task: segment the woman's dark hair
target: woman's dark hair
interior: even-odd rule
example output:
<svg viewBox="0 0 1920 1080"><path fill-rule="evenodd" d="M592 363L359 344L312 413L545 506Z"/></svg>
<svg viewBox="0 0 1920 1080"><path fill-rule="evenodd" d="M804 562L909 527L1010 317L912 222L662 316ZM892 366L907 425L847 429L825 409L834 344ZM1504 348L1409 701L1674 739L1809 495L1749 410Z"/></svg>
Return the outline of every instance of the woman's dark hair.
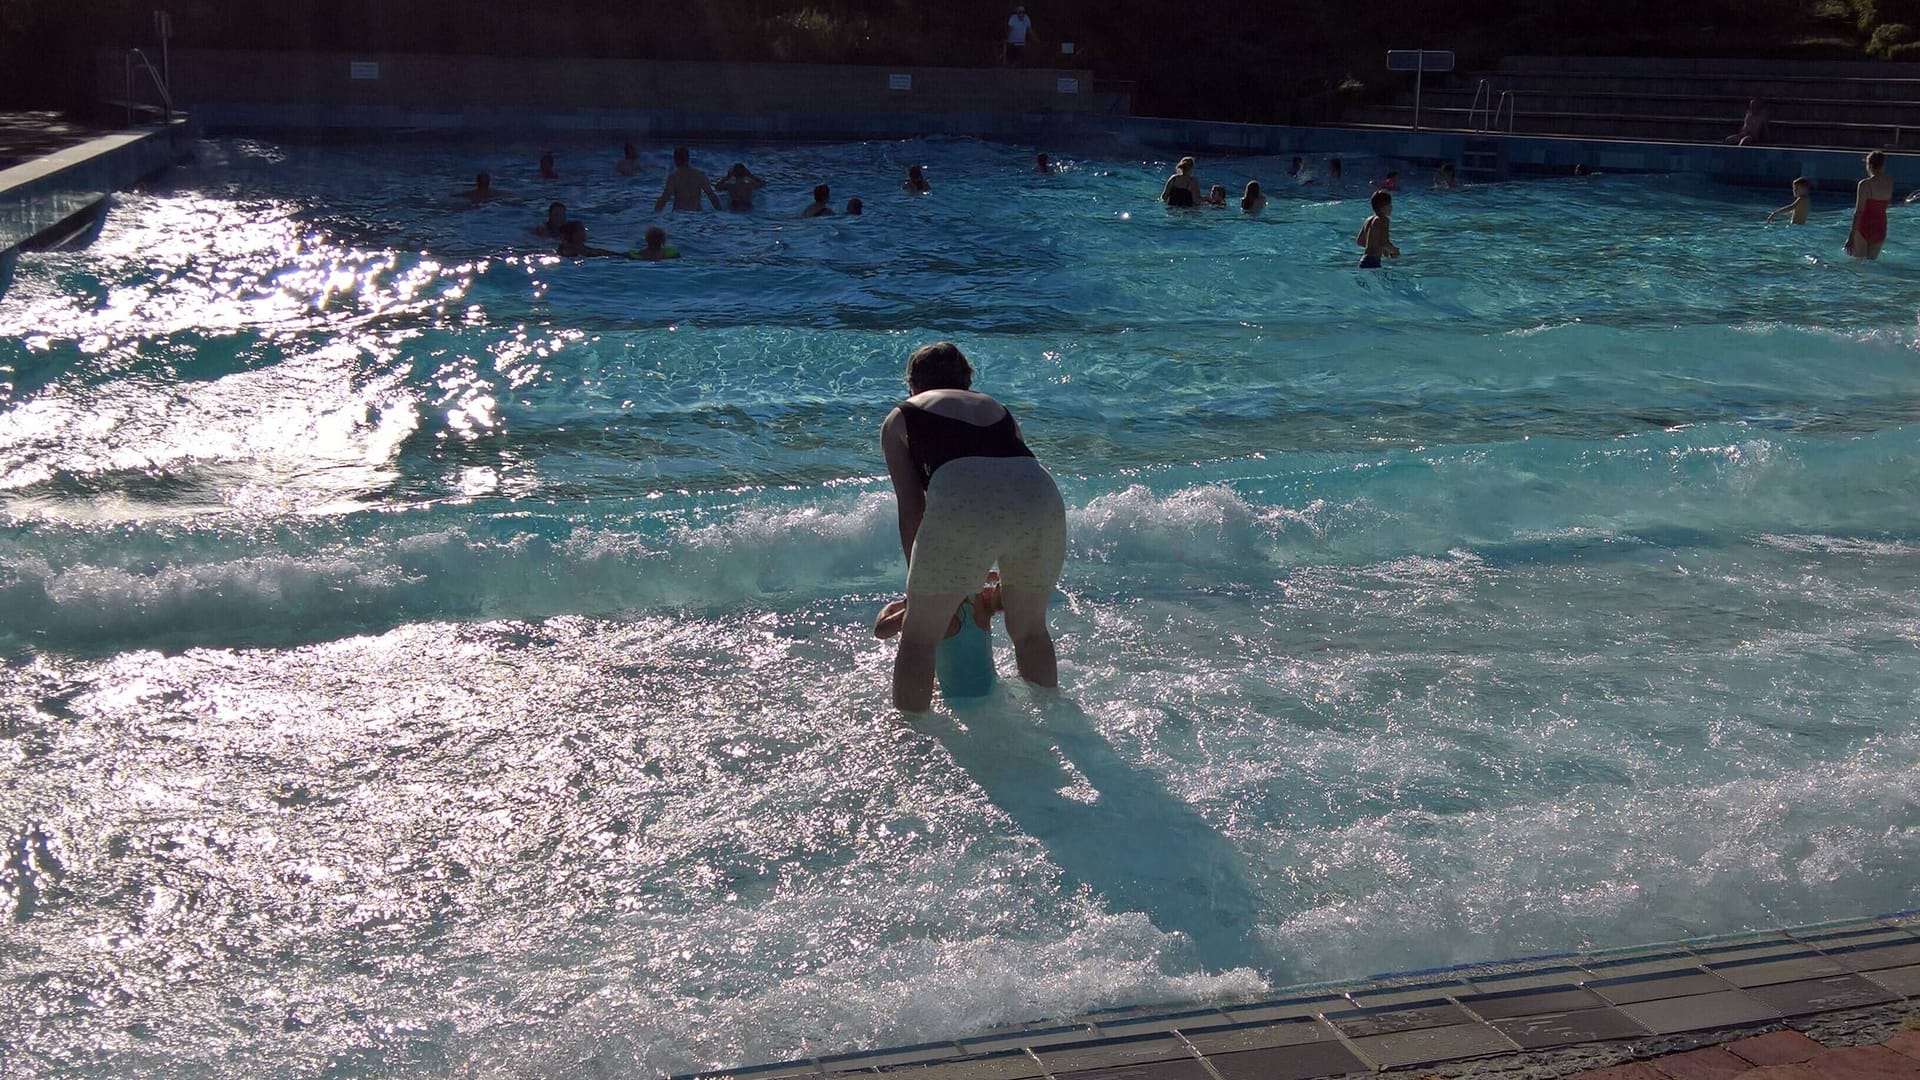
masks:
<svg viewBox="0 0 1920 1080"><path fill-rule="evenodd" d="M970 389L974 371L957 345L950 342L939 342L920 347L910 355L907 370L907 381L910 391L915 394L937 389Z"/></svg>
<svg viewBox="0 0 1920 1080"><path fill-rule="evenodd" d="M828 185L822 184L816 186L813 191L815 202L826 203L830 197L830 189Z"/></svg>
<svg viewBox="0 0 1920 1080"><path fill-rule="evenodd" d="M1865 161L1867 166L1870 170L1877 171L1884 167L1885 160L1885 156L1882 151L1876 150L1867 154Z"/></svg>
<svg viewBox="0 0 1920 1080"><path fill-rule="evenodd" d="M657 226L647 228L644 234L644 240L647 248L658 248L664 245L666 238L665 230Z"/></svg>

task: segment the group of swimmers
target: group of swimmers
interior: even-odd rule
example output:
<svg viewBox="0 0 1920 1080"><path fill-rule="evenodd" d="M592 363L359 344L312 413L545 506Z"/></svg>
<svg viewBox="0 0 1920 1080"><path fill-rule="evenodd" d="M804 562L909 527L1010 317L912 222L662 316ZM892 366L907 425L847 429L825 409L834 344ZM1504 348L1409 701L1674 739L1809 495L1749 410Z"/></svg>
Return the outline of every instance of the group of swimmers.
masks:
<svg viewBox="0 0 1920 1080"><path fill-rule="evenodd" d="M1356 237L1356 244L1364 250L1360 266L1367 269L1380 268L1383 258L1399 258L1400 250L1390 239L1390 221L1393 193L1401 189L1398 169L1390 169L1373 186L1370 202L1372 213L1365 221ZM1195 174L1196 162L1192 156L1181 158L1163 188L1160 198L1169 208L1224 208L1229 204L1225 185L1214 184L1203 196ZM1238 205L1244 213L1257 214L1266 208L1268 202L1258 181L1249 179ZM1287 174L1303 186L1319 183L1300 156L1294 156ZM1326 187L1331 192L1338 191L1343 181L1343 162L1337 157L1328 159ZM1461 186L1449 161L1442 165L1435 179L1435 188L1452 189Z"/></svg>
<svg viewBox="0 0 1920 1080"><path fill-rule="evenodd" d="M677 146L673 155L674 165L653 208L657 214L671 205L675 211L701 211L703 197L717 210L722 208L721 195L726 195L726 210L743 211L754 209L756 193L768 185L743 163L735 163L717 183L691 164L689 149ZM625 257L652 262L680 257L677 249L667 245L665 229L656 226L646 229L644 247L630 252L591 246L584 223L569 217L565 203L550 202L546 218L533 229L534 235L557 241L555 253L562 257ZM813 187L812 200L799 214L802 219L835 216L830 186L822 183ZM476 175L474 186L455 195L477 205L504 197L504 193L493 187L490 173L482 172ZM933 191L921 164L910 165L901 188L911 195L928 195ZM640 170L636 145L627 142L615 169L622 175L633 176ZM554 153L546 152L540 159L540 179L548 181L559 180ZM1057 170L1046 153L1035 156L1035 173L1050 174ZM849 216L861 216L864 208L861 198L851 197L839 213Z"/></svg>
<svg viewBox="0 0 1920 1080"><path fill-rule="evenodd" d="M768 185L743 163L736 163L716 182L691 164L689 148L677 147L673 155L674 163L653 210L700 211L703 197L717 211L725 194L727 210L753 210L756 194ZM1893 197L1893 181L1884 173L1885 155L1876 150L1866 156L1867 177L1858 183L1853 220L1844 250L1857 258L1876 259L1886 239L1887 209ZM569 218L564 203L553 202L534 234L557 241L554 253L563 257L624 257L655 262L679 257L678 250L668 245L664 228L648 227L642 249L621 251L589 245L585 223ZM1389 232L1394 193L1400 190L1399 171L1391 168L1371 186L1370 211L1354 240L1363 251L1360 267L1371 269L1400 254ZM1169 208L1225 208L1230 204L1226 187L1216 184L1203 193L1195 172L1195 158L1181 157L1159 196ZM1785 213L1793 225L1806 224L1811 206L1812 182L1800 177L1792 183L1793 201L1767 215L1768 222ZM815 185L811 201L798 215L804 219L835 216L830 186ZM922 165L910 165L900 187L911 195L929 195L933 190ZM1251 214L1263 211L1269 203L1257 180L1249 180L1239 201L1241 211ZM478 204L502 197L484 171L461 197ZM1323 183L1301 156L1294 156L1286 174L1303 187ZM1432 185L1438 190L1452 190L1461 186L1452 161L1440 164ZM1343 184L1343 161L1335 156L1326 160L1325 190L1336 193ZM641 167L636 146L627 142L616 168L621 175L635 176ZM540 177L545 180L559 179L554 156L550 151L540 158ZM1057 169L1046 153L1037 153L1033 172L1052 175ZM855 217L863 213L863 200L853 196L839 213ZM1575 175L1591 175L1585 167L1576 167Z"/></svg>

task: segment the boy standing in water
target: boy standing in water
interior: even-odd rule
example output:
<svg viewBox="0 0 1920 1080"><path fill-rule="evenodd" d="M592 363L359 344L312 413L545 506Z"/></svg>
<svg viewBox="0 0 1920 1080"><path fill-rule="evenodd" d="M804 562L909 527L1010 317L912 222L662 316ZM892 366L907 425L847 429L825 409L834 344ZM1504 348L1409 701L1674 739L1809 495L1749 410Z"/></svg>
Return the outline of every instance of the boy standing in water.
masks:
<svg viewBox="0 0 1920 1080"><path fill-rule="evenodd" d="M1400 257L1400 250L1391 242L1389 221L1393 196L1388 192L1383 190L1372 193L1370 204L1374 213L1367 218L1356 237L1356 244L1363 247L1365 253L1360 264L1361 268L1380 268L1382 257L1395 258Z"/></svg>
<svg viewBox="0 0 1920 1080"><path fill-rule="evenodd" d="M1793 180L1791 187L1794 201L1770 213L1766 220L1771 223L1779 214L1791 212L1790 224L1801 225L1806 223L1810 209L1810 200L1811 186L1810 181L1803 177Z"/></svg>

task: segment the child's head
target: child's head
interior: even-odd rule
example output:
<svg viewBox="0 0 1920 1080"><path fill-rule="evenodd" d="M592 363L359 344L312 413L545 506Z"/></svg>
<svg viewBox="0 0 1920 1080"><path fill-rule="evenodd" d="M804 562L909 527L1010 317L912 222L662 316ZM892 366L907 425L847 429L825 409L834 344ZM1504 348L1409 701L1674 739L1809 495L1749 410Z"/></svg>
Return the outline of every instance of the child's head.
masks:
<svg viewBox="0 0 1920 1080"><path fill-rule="evenodd" d="M646 249L659 251L665 247L666 235L663 228L656 226L647 229L644 235Z"/></svg>
<svg viewBox="0 0 1920 1080"><path fill-rule="evenodd" d="M1805 196L1810 195L1812 189L1810 181L1803 176L1792 181L1791 188L1792 192L1797 196Z"/></svg>
<svg viewBox="0 0 1920 1080"><path fill-rule="evenodd" d="M830 189L829 185L822 184L816 186L813 190L813 196L816 203L825 203L829 201L830 197Z"/></svg>
<svg viewBox="0 0 1920 1080"><path fill-rule="evenodd" d="M1390 193L1384 190L1374 191L1369 202L1375 214L1382 216L1390 216L1392 197Z"/></svg>

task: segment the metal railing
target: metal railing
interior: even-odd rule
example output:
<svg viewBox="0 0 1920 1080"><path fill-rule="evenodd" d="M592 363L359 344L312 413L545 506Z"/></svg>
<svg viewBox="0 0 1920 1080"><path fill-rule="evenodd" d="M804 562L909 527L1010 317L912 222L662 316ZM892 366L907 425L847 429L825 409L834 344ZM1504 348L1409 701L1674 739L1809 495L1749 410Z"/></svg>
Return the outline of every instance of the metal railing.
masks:
<svg viewBox="0 0 1920 1080"><path fill-rule="evenodd" d="M1484 126L1476 128L1475 121L1476 116L1486 116L1493 105L1491 86L1488 80L1483 78L1478 81L1465 123L1469 129L1486 130Z"/></svg>
<svg viewBox="0 0 1920 1080"><path fill-rule="evenodd" d="M1515 101L1513 91L1502 91L1498 105L1494 109L1487 130L1493 130L1499 127L1502 111L1506 118L1505 132L1512 134L1514 123Z"/></svg>
<svg viewBox="0 0 1920 1080"><path fill-rule="evenodd" d="M1512 90L1502 90L1496 101L1489 80L1481 79L1478 84L1466 118L1466 129L1490 133L1500 129L1503 114L1505 119L1505 131L1510 134L1513 130L1516 99Z"/></svg>
<svg viewBox="0 0 1920 1080"><path fill-rule="evenodd" d="M135 48L126 50L124 62L126 93L125 103L128 125L133 127L138 106L135 94L136 71L142 69L146 72L159 96L164 121L171 122L174 110L170 92L164 77L142 50Z"/></svg>

